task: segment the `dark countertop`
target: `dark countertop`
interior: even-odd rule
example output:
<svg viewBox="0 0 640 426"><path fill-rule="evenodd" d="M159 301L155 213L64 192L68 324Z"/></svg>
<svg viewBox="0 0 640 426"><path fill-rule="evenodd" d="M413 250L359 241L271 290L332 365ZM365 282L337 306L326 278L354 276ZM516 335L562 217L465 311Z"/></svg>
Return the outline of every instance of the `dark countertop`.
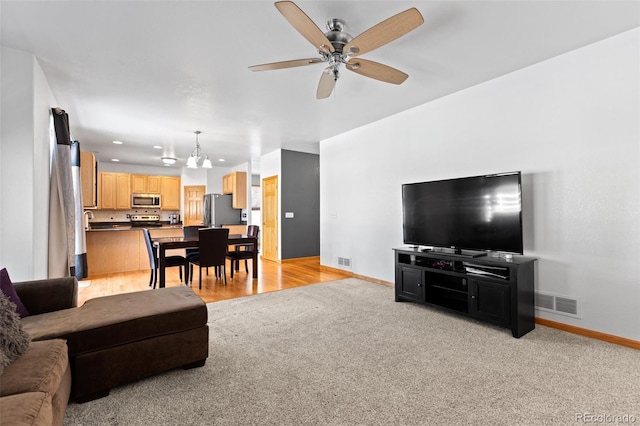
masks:
<svg viewBox="0 0 640 426"><path fill-rule="evenodd" d="M94 223L90 223L90 228L85 230L88 232L119 231L130 231L141 230L145 228L141 226L133 226L128 222L96 222ZM155 229L182 229L182 224L176 224L162 223L162 226L154 226L148 227L146 228L152 230Z"/></svg>

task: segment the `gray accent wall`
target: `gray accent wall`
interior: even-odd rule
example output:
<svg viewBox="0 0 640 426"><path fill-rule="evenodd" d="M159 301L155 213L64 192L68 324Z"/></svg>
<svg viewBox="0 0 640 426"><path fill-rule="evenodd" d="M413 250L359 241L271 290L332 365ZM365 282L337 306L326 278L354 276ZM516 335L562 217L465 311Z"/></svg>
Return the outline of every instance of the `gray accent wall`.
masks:
<svg viewBox="0 0 640 426"><path fill-rule="evenodd" d="M316 256L320 256L320 205L319 155L285 150L281 150L281 177L280 182L281 204L280 218L281 228L281 258L285 259Z"/></svg>

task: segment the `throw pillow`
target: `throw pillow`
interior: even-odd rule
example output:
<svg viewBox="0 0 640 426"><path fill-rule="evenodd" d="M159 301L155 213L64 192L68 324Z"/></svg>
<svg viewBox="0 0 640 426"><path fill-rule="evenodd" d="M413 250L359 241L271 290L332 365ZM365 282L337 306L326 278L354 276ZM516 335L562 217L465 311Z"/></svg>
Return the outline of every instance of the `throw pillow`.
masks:
<svg viewBox="0 0 640 426"><path fill-rule="evenodd" d="M1 290L16 307L17 313L23 318L30 315L28 311L18 296L7 271L4 267L0 272L0 286Z"/></svg>
<svg viewBox="0 0 640 426"><path fill-rule="evenodd" d="M31 339L28 333L23 330L21 322L16 310L15 304L10 301L4 294L0 293L0 375L8 365L20 357L27 349Z"/></svg>

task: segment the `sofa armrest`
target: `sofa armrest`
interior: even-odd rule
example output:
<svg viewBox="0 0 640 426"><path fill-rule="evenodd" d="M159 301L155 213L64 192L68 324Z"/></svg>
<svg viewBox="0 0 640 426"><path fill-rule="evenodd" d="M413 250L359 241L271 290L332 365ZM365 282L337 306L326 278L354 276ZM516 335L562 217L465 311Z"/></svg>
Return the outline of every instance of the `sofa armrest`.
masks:
<svg viewBox="0 0 640 426"><path fill-rule="evenodd" d="M17 293L29 313L33 315L65 309L77 307L78 284L75 277L36 280L19 282L13 283Z"/></svg>

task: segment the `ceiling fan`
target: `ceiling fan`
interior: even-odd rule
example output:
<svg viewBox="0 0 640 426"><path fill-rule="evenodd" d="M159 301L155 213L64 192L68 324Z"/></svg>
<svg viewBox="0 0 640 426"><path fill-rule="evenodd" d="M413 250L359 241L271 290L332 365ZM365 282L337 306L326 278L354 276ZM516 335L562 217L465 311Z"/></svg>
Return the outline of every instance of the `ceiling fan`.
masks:
<svg viewBox="0 0 640 426"><path fill-rule="evenodd" d="M294 3L290 1L277 1L275 6L291 25L317 49L321 57L283 61L252 66L248 68L253 71L262 71L304 66L319 63L328 63L328 67L323 71L318 85L316 97L322 99L330 96L339 77L339 69L343 63L346 69L367 77L394 84L401 84L408 78L407 74L392 67L376 62L359 58L359 55L369 52L390 42L406 34L421 25L425 21L417 8L412 8L386 19L357 36L353 37L344 31L346 24L344 20L336 18L331 19L327 23L328 32L323 33L317 25Z"/></svg>

